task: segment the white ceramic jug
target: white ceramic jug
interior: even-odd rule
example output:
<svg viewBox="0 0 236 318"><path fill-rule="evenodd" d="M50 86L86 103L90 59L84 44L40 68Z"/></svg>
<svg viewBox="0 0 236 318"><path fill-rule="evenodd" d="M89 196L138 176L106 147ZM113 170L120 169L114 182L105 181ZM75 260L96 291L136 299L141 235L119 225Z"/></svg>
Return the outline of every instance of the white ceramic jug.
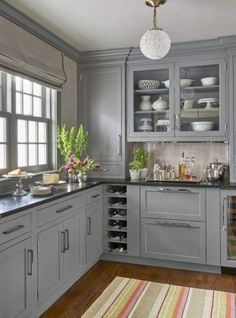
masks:
<svg viewBox="0 0 236 318"><path fill-rule="evenodd" d="M148 111L152 110L152 105L151 100L150 102L151 96L149 95L145 95L141 96L141 98L142 100L139 106L139 109L142 111Z"/></svg>
<svg viewBox="0 0 236 318"><path fill-rule="evenodd" d="M165 110L167 107L167 102L161 97L160 96L158 100L157 98L157 100L153 102L152 107L154 110Z"/></svg>

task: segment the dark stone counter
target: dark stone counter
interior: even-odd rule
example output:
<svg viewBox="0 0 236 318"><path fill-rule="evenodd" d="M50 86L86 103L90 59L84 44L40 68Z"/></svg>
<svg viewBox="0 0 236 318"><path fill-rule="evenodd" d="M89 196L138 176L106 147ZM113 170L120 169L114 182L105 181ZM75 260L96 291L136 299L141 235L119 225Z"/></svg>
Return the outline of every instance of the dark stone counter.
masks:
<svg viewBox="0 0 236 318"><path fill-rule="evenodd" d="M52 194L45 196L32 196L29 192L26 196L20 197L15 197L10 194L6 194L0 195L0 218L40 205L54 200L59 199L78 192L94 187L101 184L117 184L140 185L150 186L167 187L190 187L213 188L225 190L236 190L236 184L232 185L227 181L215 183L203 182L196 183L192 182L180 182L158 181L151 181L139 180L135 181L128 179L93 179L88 181L86 185L81 187L76 183L59 185L54 187Z"/></svg>

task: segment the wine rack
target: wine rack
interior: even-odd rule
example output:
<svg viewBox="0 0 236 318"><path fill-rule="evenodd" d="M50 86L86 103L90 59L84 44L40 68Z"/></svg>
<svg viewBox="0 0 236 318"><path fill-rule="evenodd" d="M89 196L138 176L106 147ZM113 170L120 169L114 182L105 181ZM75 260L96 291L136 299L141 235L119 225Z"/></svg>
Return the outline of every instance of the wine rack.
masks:
<svg viewBox="0 0 236 318"><path fill-rule="evenodd" d="M115 184L106 186L105 207L105 218L104 216L105 224L104 223L105 232L104 249L106 253L119 254L127 254L127 201L127 185L122 185Z"/></svg>

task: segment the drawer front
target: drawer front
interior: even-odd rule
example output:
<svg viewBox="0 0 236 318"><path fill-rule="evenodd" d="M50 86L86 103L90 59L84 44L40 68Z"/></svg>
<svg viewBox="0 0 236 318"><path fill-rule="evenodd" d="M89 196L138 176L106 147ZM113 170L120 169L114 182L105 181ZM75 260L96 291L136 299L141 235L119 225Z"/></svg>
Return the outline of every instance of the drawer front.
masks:
<svg viewBox="0 0 236 318"><path fill-rule="evenodd" d="M0 224L0 244L6 243L8 241L16 238L31 231L31 214L27 214L25 215Z"/></svg>
<svg viewBox="0 0 236 318"><path fill-rule="evenodd" d="M150 186L152 187L142 187L141 194L141 215L144 217L159 218L163 218L184 220L201 221L205 221L205 189L196 188L158 187Z"/></svg>
<svg viewBox="0 0 236 318"><path fill-rule="evenodd" d="M158 219L149 219L143 218L141 221L141 256L151 258L174 261L178 261L194 263L205 264L206 262L205 224L201 222L177 221Z"/></svg>
<svg viewBox="0 0 236 318"><path fill-rule="evenodd" d="M55 202L51 204L41 208L37 210L37 226L39 227L44 225L50 222L56 221L58 218L62 218L69 217L81 211L84 211L84 198L82 194L81 195L76 197L77 198L68 198L65 200L60 200L60 202L55 201Z"/></svg>
<svg viewBox="0 0 236 318"><path fill-rule="evenodd" d="M97 187L91 190L88 190L86 193L86 205L90 205L97 201L97 200L101 200L102 198L103 191L102 190L102 186L98 186L100 187Z"/></svg>

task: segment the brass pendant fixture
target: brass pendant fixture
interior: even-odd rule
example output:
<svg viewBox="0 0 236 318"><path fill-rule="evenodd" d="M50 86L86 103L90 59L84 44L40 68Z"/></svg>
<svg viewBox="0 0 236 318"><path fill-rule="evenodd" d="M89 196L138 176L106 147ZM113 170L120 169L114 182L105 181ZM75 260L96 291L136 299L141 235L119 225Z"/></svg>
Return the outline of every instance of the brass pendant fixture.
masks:
<svg viewBox="0 0 236 318"><path fill-rule="evenodd" d="M146 0L145 2L147 6L154 7L159 7L161 5L165 4L166 0Z"/></svg>
<svg viewBox="0 0 236 318"><path fill-rule="evenodd" d="M156 13L157 7L166 3L166 0L145 0L146 5L154 8L153 19L153 28L149 29L142 37L140 43L140 47L141 51L147 58L154 59L160 59L162 58L169 52L171 43L170 39L167 33L163 31L158 27L157 26L157 22Z"/></svg>

